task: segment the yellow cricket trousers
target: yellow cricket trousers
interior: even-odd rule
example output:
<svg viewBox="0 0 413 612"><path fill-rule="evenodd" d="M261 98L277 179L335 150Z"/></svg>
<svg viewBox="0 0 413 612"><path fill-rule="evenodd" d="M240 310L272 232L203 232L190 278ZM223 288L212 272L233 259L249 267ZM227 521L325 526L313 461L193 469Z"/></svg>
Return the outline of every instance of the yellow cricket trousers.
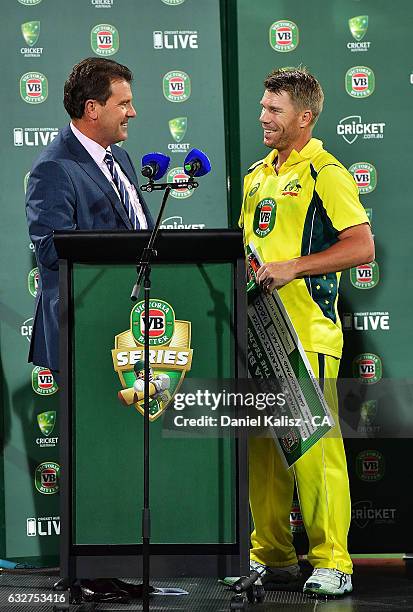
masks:
<svg viewBox="0 0 413 612"><path fill-rule="evenodd" d="M347 573L352 573L352 563L347 550L347 537L351 516L351 507L347 466L343 442L337 426L318 442L288 471L284 465L274 442L271 438L249 438L249 453L250 503L255 528L251 536L250 558L266 565L282 567L297 563L297 557L293 546L289 520L294 490L294 478L296 483L303 520L309 540L308 560L316 568L335 568ZM307 356L316 377L320 379L320 384L337 424L338 404L336 384L340 360L331 356L308 352Z"/></svg>

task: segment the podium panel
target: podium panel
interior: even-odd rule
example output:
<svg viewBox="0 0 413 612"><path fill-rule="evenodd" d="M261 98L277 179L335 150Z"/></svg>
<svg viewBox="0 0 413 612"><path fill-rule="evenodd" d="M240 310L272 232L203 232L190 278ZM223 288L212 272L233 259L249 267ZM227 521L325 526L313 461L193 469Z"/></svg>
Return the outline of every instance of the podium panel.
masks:
<svg viewBox="0 0 413 612"><path fill-rule="evenodd" d="M131 310L136 309L129 297L135 271L133 266L95 266L77 263L73 267L73 296L75 307L73 349L75 356L73 378L73 428L76 433L75 439L73 529L75 544L133 544L141 542L140 525L140 510L143 504L143 457L142 449L143 415L134 407L121 405L117 395L122 387L113 362L111 351L115 346L115 336L130 329ZM150 423L151 441L151 475L152 543L233 543L235 524L234 491L234 441L230 439L181 438L171 439L163 435L163 415ZM234 376L234 349L231 264L215 264L202 265L176 264L153 266L151 302L168 304L174 312L176 333L184 333L178 328L181 322L189 323L189 337L183 339L182 348L193 350L191 370L172 371L164 362L160 368L171 375L201 378L230 378ZM139 350L138 343L129 348ZM170 404L166 410L175 410Z"/></svg>

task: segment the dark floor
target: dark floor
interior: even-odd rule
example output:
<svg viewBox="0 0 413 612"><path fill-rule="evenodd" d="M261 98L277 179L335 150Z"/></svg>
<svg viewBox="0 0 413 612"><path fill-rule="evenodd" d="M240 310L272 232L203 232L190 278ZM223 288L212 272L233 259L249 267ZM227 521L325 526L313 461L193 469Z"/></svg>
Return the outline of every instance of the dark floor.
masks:
<svg viewBox="0 0 413 612"><path fill-rule="evenodd" d="M402 564L393 560L379 564L372 562L357 563L353 580L354 591L352 595L339 600L326 601L311 599L301 593L302 584L309 573L309 567L303 566L303 580L291 590L267 591L264 604L250 605L247 610L262 612L275 612L281 610L288 612L305 612L306 610L316 612L382 612L413 611L413 579L409 579ZM226 612L230 610L230 601L232 593L228 591L213 578L182 578L174 580L154 580L150 583L156 586L175 586L188 590L189 596L155 596L151 599L150 610L155 612L187 612ZM29 591L39 593L50 592L57 576L49 575L8 573L3 571L0 575L0 612L53 612L52 604L24 604L8 603L10 595ZM87 604L70 606L70 612L102 611L107 610L125 612L142 610L142 604L137 601L130 604Z"/></svg>

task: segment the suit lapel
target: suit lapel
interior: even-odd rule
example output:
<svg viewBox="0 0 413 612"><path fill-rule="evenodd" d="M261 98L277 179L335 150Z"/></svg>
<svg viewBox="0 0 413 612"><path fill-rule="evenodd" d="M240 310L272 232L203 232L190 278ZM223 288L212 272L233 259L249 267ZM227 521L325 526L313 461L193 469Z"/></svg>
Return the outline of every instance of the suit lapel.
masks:
<svg viewBox="0 0 413 612"><path fill-rule="evenodd" d="M126 211L117 194L111 184L100 169L96 163L83 146L74 135L68 125L61 133L69 149L74 156L77 163L97 185L110 201L115 211L121 218L127 228L132 230L132 224Z"/></svg>
<svg viewBox="0 0 413 612"><path fill-rule="evenodd" d="M145 215L148 226L148 229L152 229L154 224L152 218L145 200L138 184L136 175L130 163L125 163L125 158L120 159L117 153L120 150L119 147L111 146L112 153L114 158L121 168L123 172L130 182L135 187L137 195L143 211Z"/></svg>

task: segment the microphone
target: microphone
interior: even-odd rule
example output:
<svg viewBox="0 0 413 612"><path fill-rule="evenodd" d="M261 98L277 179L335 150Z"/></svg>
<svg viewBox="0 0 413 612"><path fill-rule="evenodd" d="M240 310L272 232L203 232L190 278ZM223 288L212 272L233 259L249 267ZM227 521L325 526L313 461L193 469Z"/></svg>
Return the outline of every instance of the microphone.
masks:
<svg viewBox="0 0 413 612"><path fill-rule="evenodd" d="M191 177L199 177L205 175L211 171L211 164L206 154L198 149L194 148L188 154L185 159L184 164L184 172Z"/></svg>
<svg viewBox="0 0 413 612"><path fill-rule="evenodd" d="M168 169L170 161L170 157L158 152L154 152L144 155L142 158L142 169L141 171L142 175L149 179L154 180L158 180L164 176Z"/></svg>

